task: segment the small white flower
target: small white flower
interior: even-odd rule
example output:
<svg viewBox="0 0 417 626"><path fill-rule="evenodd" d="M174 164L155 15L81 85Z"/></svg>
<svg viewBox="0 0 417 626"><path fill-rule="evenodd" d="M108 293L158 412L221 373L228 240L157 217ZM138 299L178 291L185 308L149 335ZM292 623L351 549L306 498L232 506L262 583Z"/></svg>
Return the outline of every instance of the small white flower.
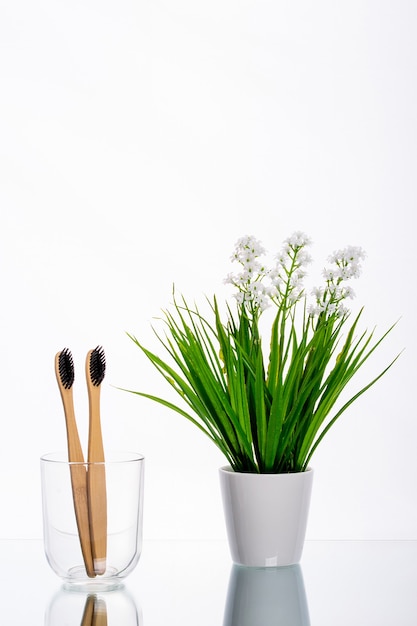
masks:
<svg viewBox="0 0 417 626"><path fill-rule="evenodd" d="M301 281L307 276L307 272L303 269L300 266L295 273L297 275L297 279L300 281Z"/></svg>
<svg viewBox="0 0 417 626"><path fill-rule="evenodd" d="M253 283L248 284L247 289L248 293L254 294L261 293L259 294L264 293L264 286L259 282L251 282Z"/></svg>
<svg viewBox="0 0 417 626"><path fill-rule="evenodd" d="M341 304L340 304L337 310L337 313L339 317L341 317L349 314L349 310L345 305Z"/></svg>
<svg viewBox="0 0 417 626"><path fill-rule="evenodd" d="M323 306L319 304L315 305L310 304L308 308L308 312L311 317L317 317L324 311L324 307Z"/></svg>
<svg viewBox="0 0 417 626"><path fill-rule="evenodd" d="M348 280L352 277L350 268L347 266L342 266L335 271L335 273L340 280Z"/></svg>
<svg viewBox="0 0 417 626"><path fill-rule="evenodd" d="M339 300L343 298L342 290L340 286L336 285L330 285L328 290L333 300Z"/></svg>
<svg viewBox="0 0 417 626"><path fill-rule="evenodd" d="M357 278L360 276L361 272L361 267L358 262L352 262L350 265L349 269L349 273L351 278Z"/></svg>
<svg viewBox="0 0 417 626"><path fill-rule="evenodd" d="M300 266L304 266L312 263L312 259L313 260L311 256L308 252L303 249L304 250L300 250L297 256L297 260Z"/></svg>
<svg viewBox="0 0 417 626"><path fill-rule="evenodd" d="M290 305L293 305L298 302L301 298L304 292L302 288L297 286L290 291L287 297Z"/></svg>
<svg viewBox="0 0 417 626"><path fill-rule="evenodd" d="M249 260L251 261L247 261L243 264L245 272L249 275L253 275L258 273L261 267L259 263L255 260Z"/></svg>
<svg viewBox="0 0 417 626"><path fill-rule="evenodd" d="M278 297L280 294L279 287L273 284L267 287L266 286L265 294L267 295L272 299Z"/></svg>
<svg viewBox="0 0 417 626"><path fill-rule="evenodd" d="M240 289L244 290L250 282L251 278L249 274L245 272L238 273L235 277L234 285Z"/></svg>
<svg viewBox="0 0 417 626"><path fill-rule="evenodd" d="M331 255L330 254L327 260L331 263L337 264L340 261L342 253L341 250L336 250L338 251L334 251Z"/></svg>
<svg viewBox="0 0 417 626"><path fill-rule="evenodd" d="M324 268L326 269L323 269L322 274L326 281L332 281L336 278L338 273L337 270Z"/></svg>
<svg viewBox="0 0 417 626"><path fill-rule="evenodd" d="M263 311L267 309L271 304L270 298L263 294L258 294L255 300L256 305L259 306L260 310Z"/></svg>
<svg viewBox="0 0 417 626"><path fill-rule="evenodd" d="M346 286L343 290L343 297L352 299L355 297L355 293L353 289L349 286Z"/></svg>
<svg viewBox="0 0 417 626"><path fill-rule="evenodd" d="M283 279L281 277L277 277L277 278L271 281L271 285L273 289L274 288L278 291L279 291L283 288L284 284L285 284Z"/></svg>
<svg viewBox="0 0 417 626"><path fill-rule="evenodd" d="M335 251L329 256L328 260L332 263L339 265L341 264L344 265L352 263L358 263L360 261L365 259L366 255L365 251L361 247L355 246L347 246L346 248Z"/></svg>
<svg viewBox="0 0 417 626"><path fill-rule="evenodd" d="M243 304L244 300L244 293L240 291L234 294L233 295L233 296L236 300L239 305Z"/></svg>
<svg viewBox="0 0 417 626"><path fill-rule="evenodd" d="M364 260L366 257L366 253L361 247L357 246L349 246L343 250L343 258L352 263L357 263L361 260Z"/></svg>
<svg viewBox="0 0 417 626"><path fill-rule="evenodd" d="M300 283L300 279L297 274L293 274L290 278L290 280L289 282L291 287L297 287Z"/></svg>
<svg viewBox="0 0 417 626"><path fill-rule="evenodd" d="M324 288L322 287L314 287L311 292L311 294L315 297L317 301L321 301L323 297L324 293Z"/></svg>
<svg viewBox="0 0 417 626"><path fill-rule="evenodd" d="M276 265L268 274L269 279L274 283L276 281L281 279L279 268Z"/></svg>
<svg viewBox="0 0 417 626"><path fill-rule="evenodd" d="M289 242L289 238L285 240L284 239L281 250L281 254L287 256L291 252L293 247Z"/></svg>
<svg viewBox="0 0 417 626"><path fill-rule="evenodd" d="M239 238L235 245L235 250L232 259L242 262L252 261L254 259L264 254L265 251L260 241L258 241L255 237L251 236L246 236Z"/></svg>
<svg viewBox="0 0 417 626"><path fill-rule="evenodd" d="M234 285L235 283L235 277L233 273L229 273L223 280L223 283L226 284L230 284Z"/></svg>
<svg viewBox="0 0 417 626"><path fill-rule="evenodd" d="M295 231L292 235L285 240L291 247L303 247L311 244L311 240L306 234L301 231Z"/></svg>

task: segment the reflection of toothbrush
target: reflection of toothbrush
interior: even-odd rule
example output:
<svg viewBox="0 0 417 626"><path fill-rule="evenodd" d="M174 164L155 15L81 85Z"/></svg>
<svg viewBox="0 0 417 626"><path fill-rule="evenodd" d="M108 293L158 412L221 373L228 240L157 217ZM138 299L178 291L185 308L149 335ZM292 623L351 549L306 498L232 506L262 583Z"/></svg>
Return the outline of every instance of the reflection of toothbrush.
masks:
<svg viewBox="0 0 417 626"><path fill-rule="evenodd" d="M81 623L81 626L91 626L94 613L94 608L96 596L88 594L86 600L84 610Z"/></svg>
<svg viewBox="0 0 417 626"><path fill-rule="evenodd" d="M94 570L96 574L104 574L106 568L107 536L107 509L106 482L104 460L105 462L102 438L100 415L100 386L105 374L105 357L103 348L99 346L88 352L86 360L86 373L89 402L88 480L88 503L91 541Z"/></svg>
<svg viewBox="0 0 417 626"><path fill-rule="evenodd" d="M74 380L74 370L72 353L66 348L55 356L55 370L64 408L67 434L68 458L70 465L71 479L75 514L83 557L87 574L90 578L95 576L92 557L87 502L87 474L77 428L74 411L72 387Z"/></svg>
<svg viewBox="0 0 417 626"><path fill-rule="evenodd" d="M93 618L92 616L91 626L107 626L108 622L107 617L107 608L105 599L101 597L101 598L96 597L95 600L94 605Z"/></svg>
<svg viewBox="0 0 417 626"><path fill-rule="evenodd" d="M107 626L108 623L107 618L107 607L104 598L99 597L95 594L91 595L89 594L86 599L81 625L82 626Z"/></svg>

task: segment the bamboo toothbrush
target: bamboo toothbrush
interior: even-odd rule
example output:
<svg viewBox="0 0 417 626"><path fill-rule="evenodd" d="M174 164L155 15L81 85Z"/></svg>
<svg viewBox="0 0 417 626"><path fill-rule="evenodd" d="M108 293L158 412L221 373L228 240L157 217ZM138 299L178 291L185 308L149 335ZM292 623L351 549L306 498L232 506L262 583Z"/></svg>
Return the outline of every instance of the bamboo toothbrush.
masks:
<svg viewBox="0 0 417 626"><path fill-rule="evenodd" d="M105 461L102 437L100 413L100 385L104 378L106 365L103 347L99 346L88 352L86 360L86 373L89 403L88 477L88 503L91 541L94 570L96 574L104 574L106 569L107 535L107 506L106 481L104 461Z"/></svg>
<svg viewBox="0 0 417 626"><path fill-rule="evenodd" d="M74 380L74 366L71 352L66 348L55 355L55 371L64 409L67 435L68 459L70 464L71 480L75 514L82 553L87 574L90 577L95 577L91 548L87 500L87 473L79 437L75 417L72 388Z"/></svg>

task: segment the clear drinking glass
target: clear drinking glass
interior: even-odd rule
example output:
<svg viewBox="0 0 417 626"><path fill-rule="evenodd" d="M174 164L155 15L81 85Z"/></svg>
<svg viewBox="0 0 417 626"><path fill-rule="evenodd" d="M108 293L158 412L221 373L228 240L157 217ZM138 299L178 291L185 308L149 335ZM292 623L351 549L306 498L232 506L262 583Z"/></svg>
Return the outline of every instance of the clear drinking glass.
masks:
<svg viewBox="0 0 417 626"><path fill-rule="evenodd" d="M47 559L51 567L64 581L65 586L85 588L91 591L115 588L136 566L140 557L142 545L144 464L144 458L141 454L124 452L108 454L105 463L69 463L65 453L54 453L41 456L41 476L43 511L44 546ZM84 553L82 550L75 509L83 508L88 520L87 476L100 475L106 488L102 500L106 503L103 508L102 519L104 523L105 547L105 565L101 574L87 573L86 556L90 549L91 535L87 532L87 550L84 531ZM80 474L85 482L85 489L80 489ZM75 475L78 475L77 489L73 491Z"/></svg>

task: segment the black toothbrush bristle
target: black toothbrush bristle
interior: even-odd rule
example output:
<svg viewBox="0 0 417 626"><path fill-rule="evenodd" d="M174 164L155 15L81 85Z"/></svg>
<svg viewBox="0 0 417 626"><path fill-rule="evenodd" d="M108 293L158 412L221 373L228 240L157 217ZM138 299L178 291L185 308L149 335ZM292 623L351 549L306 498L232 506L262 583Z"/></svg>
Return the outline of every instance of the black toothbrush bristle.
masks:
<svg viewBox="0 0 417 626"><path fill-rule="evenodd" d="M105 355L104 350L101 346L97 346L91 353L90 358L90 364L89 368L91 381L94 386L99 386L104 379L106 366Z"/></svg>
<svg viewBox="0 0 417 626"><path fill-rule="evenodd" d="M70 350L65 348L59 353L59 360L58 367L60 379L62 384L65 389L69 389L72 387L74 380L74 366L72 354Z"/></svg>

